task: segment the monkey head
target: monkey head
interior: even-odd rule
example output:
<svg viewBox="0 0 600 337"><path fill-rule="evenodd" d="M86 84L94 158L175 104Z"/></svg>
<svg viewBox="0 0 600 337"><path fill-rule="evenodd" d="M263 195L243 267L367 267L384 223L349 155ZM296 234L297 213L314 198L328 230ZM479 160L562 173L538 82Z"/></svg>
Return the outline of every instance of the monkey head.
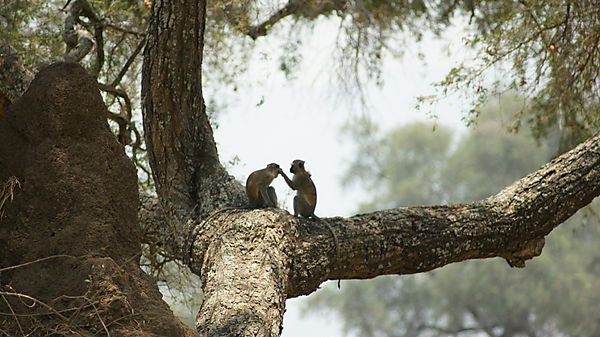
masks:
<svg viewBox="0 0 600 337"><path fill-rule="evenodd" d="M301 160L294 160L291 165L290 172L294 174L304 171L305 171L305 169L304 165L305 161Z"/></svg>
<svg viewBox="0 0 600 337"><path fill-rule="evenodd" d="M280 168L281 167L277 164L275 163L271 163L267 165L266 169L267 169L269 173L275 177L279 174Z"/></svg>

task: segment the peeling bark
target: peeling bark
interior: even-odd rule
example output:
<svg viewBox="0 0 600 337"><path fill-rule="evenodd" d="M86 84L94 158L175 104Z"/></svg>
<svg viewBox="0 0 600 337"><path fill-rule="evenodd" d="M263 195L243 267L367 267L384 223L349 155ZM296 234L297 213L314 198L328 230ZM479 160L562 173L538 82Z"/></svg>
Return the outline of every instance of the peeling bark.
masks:
<svg viewBox="0 0 600 337"><path fill-rule="evenodd" d="M221 213L214 218L219 220L210 222L216 226L209 228L199 241L206 253L200 274L204 293L204 298L196 323L198 331L209 336L279 336L285 308L287 277L289 270L289 264L287 256L287 248L290 244L291 220L287 212L280 210L236 210Z"/></svg>

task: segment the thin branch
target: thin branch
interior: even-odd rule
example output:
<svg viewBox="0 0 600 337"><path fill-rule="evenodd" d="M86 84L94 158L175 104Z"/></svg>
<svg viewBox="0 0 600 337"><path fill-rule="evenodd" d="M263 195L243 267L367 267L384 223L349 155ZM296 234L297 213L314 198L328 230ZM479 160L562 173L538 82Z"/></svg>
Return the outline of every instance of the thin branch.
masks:
<svg viewBox="0 0 600 337"><path fill-rule="evenodd" d="M104 27L113 29L114 30L128 34L134 35L138 37L144 37L145 35L145 33L125 28L122 27L113 23L104 23Z"/></svg>
<svg viewBox="0 0 600 337"><path fill-rule="evenodd" d="M130 142L129 138L127 134L127 130L128 122L123 116L107 111L107 118L117 123L119 129L117 135L117 137L120 143L124 145L128 145Z"/></svg>
<svg viewBox="0 0 600 337"><path fill-rule="evenodd" d="M446 334L457 335L466 332L475 332L485 330L485 328L477 326L469 327L462 327L451 329L438 326L434 325L424 324L416 328L420 330L418 331L427 330L431 330L442 333Z"/></svg>
<svg viewBox="0 0 600 337"><path fill-rule="evenodd" d="M95 312L105 331L108 337L111 337L110 333L106 325L101 317L99 312L96 306L91 300L84 296L83 298L93 307Z"/></svg>
<svg viewBox="0 0 600 337"><path fill-rule="evenodd" d="M266 36L271 27L288 16L299 13L301 9L310 10L312 16L316 16L338 9L344 8L347 2L346 0L329 1L321 3L319 2L312 2L304 0L289 0L287 4L275 12L271 16L261 23L256 25L246 25L242 23L238 16L234 14L232 14L235 10L231 4L226 5L224 12L226 17L229 22L254 40L262 36ZM314 9L310 9L306 6L311 6L316 4L320 4L320 7Z"/></svg>
<svg viewBox="0 0 600 337"><path fill-rule="evenodd" d="M103 27L102 23L98 21L99 22L94 22L94 36L96 44L96 60L93 67L92 72L93 76L97 78L101 71L104 64L105 56L104 48Z"/></svg>
<svg viewBox="0 0 600 337"><path fill-rule="evenodd" d="M16 265L3 268L0 268L0 272L8 271L9 270L21 268L29 265L37 263L56 258L68 257L69 258L77 258L77 257L70 255L66 255L62 254L64 255L55 255L49 256L31 261L24 263Z"/></svg>
<svg viewBox="0 0 600 337"><path fill-rule="evenodd" d="M4 213L4 206L7 201L10 200L12 201L14 197L14 191L15 187L21 188L20 181L14 176L9 177L0 190L0 219Z"/></svg>
<svg viewBox="0 0 600 337"><path fill-rule="evenodd" d="M0 291L0 295L5 296L11 296L29 300L42 306L47 309L51 312L65 321L68 321L67 317L66 317L56 310L47 304L31 296L30 296L23 294L14 292L10 292Z"/></svg>
<svg viewBox="0 0 600 337"><path fill-rule="evenodd" d="M128 59L116 77L110 85L112 87L116 87L120 82L125 74L128 70L131 65L134 61L137 56L143 48L145 44L145 38L143 38L138 44L136 48L132 54Z"/></svg>
<svg viewBox="0 0 600 337"><path fill-rule="evenodd" d="M12 307L10 303L6 298L4 294L2 294L2 297L12 314L13 318L14 317L18 327L22 335L25 336L25 334L23 330L17 315L16 314Z"/></svg>

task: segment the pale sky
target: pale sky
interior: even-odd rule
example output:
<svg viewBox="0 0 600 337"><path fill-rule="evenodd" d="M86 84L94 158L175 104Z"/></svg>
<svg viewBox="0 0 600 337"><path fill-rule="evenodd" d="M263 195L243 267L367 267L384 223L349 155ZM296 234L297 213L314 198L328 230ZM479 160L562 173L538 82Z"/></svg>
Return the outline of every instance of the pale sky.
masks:
<svg viewBox="0 0 600 337"><path fill-rule="evenodd" d="M345 190L341 188L340 177L348 162L355 155L350 141L340 142L340 128L349 117L360 112L349 108L352 98L339 95L331 57L338 25L329 20L316 25L314 37L303 45L303 62L293 82L286 81L282 73L277 70L276 62L260 62L258 57L251 62L248 72L239 79L242 84L236 92L219 93L219 98L231 101L219 119L219 127L215 132L221 161L226 162L238 155L240 163L230 169L230 173L243 182L249 173L272 162L279 163L287 172L292 159L303 159L315 182L318 192L317 216L352 216L360 201L369 200L369 195L357 189ZM432 93L431 83L442 80L456 62L472 54L462 44L463 33L458 29L451 29L440 41L426 36L419 46L425 55L426 66L418 57L417 46L407 46L408 50L402 59L385 59L384 88L367 87L370 106L367 114L385 130L409 122L428 119L424 113L415 110L416 96ZM343 336L340 321L333 315L316 315L300 316L300 310L306 297L288 300L282 337ZM456 128L459 132L464 128L457 99L448 99L434 109L439 123ZM292 211L292 194L282 178L277 178L273 185L288 211ZM265 39L257 41L256 54L279 55L273 51L281 45ZM210 88L203 91L210 97ZM448 56L448 47L454 52ZM264 98L264 104L256 105Z"/></svg>

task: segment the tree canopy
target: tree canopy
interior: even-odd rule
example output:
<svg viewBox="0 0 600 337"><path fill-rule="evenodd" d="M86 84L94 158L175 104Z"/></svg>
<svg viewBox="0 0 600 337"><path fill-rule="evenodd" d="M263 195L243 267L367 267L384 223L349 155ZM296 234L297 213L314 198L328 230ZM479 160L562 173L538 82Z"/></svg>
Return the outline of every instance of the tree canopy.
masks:
<svg viewBox="0 0 600 337"><path fill-rule="evenodd" d="M337 62L337 72L344 80L339 82L347 89L360 92L361 86L370 81L380 83L383 62L389 62L389 56L401 56L410 38L418 40L428 31L438 33L461 18L467 20L464 44L476 51L475 57L451 69L445 79L440 79L432 94L419 97L423 107L454 93L465 95L472 103L465 107L470 122L481 112L482 105L490 94L513 90L529 98L526 106L518 110L513 127L518 129L521 124L529 124L538 138L544 135L552 128L559 127L563 136L563 152L588 136L599 126L598 84L600 31L598 7L595 0L575 1L558 0L486 1L459 0L449 1L363 1L333 0L311 1L298 0L261 2L226 0L207 1L206 27L204 38L207 52L204 56L204 81L211 86L233 85L237 75L244 70L255 39L272 37L284 40L280 53L280 69L287 73L293 71L302 59L297 47L314 35L309 33L322 17L339 22ZM61 59L68 36L85 36L95 47L82 56L82 62L100 81L111 98L107 103L120 113L138 102L136 75L121 73L131 68L139 72L139 48L144 42L144 31L152 2L82 0L81 1L7 1L0 9L0 20L7 28L0 33L0 38L15 47L29 64ZM502 73L499 80L489 81L491 73ZM125 116L132 129L131 116Z"/></svg>

